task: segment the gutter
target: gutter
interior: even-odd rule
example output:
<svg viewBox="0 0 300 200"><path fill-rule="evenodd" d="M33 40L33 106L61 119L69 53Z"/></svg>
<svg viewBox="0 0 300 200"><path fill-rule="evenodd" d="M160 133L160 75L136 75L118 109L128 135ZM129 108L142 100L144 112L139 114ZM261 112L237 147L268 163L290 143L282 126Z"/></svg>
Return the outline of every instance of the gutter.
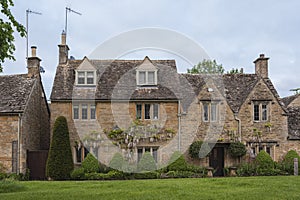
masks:
<svg viewBox="0 0 300 200"><path fill-rule="evenodd" d="M238 135L239 139L238 137L240 143L242 141L241 128L241 121L239 117L238 119L238 113L235 113L234 116L235 119L238 123Z"/></svg>

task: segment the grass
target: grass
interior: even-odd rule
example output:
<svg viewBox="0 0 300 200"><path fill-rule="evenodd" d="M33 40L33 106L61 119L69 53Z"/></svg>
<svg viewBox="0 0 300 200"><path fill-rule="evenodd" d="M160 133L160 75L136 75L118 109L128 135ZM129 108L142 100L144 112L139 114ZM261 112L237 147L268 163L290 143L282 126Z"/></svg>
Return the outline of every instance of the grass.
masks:
<svg viewBox="0 0 300 200"><path fill-rule="evenodd" d="M73 199L115 199L119 200L126 199L178 199L262 199L300 199L300 177L290 176L283 177L278 176L274 177L257 177L235 178L211 178L189 179L166 179L144 180L112 181L63 181L59 182L55 181L47 182L38 181L18 182L19 185L27 188L18 192L6 193L0 193L0 200L11 199L26 199L30 200L39 199L57 199L62 200Z"/></svg>

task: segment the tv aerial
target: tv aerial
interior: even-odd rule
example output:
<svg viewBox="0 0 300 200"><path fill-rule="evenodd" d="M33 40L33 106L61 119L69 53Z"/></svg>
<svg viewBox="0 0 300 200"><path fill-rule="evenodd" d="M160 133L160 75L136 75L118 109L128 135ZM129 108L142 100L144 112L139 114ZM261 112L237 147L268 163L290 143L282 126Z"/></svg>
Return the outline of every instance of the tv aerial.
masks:
<svg viewBox="0 0 300 200"><path fill-rule="evenodd" d="M77 14L78 15L82 15L82 14L74 10L69 7L64 8L66 9L65 20L65 33L67 37L67 29L68 17L68 13L72 12L73 13Z"/></svg>
<svg viewBox="0 0 300 200"><path fill-rule="evenodd" d="M27 9L26 12L26 60L28 57L28 47L29 43L28 45L29 41L29 22L28 24L29 18L29 14L43 15L42 14L42 13L30 10L31 9Z"/></svg>

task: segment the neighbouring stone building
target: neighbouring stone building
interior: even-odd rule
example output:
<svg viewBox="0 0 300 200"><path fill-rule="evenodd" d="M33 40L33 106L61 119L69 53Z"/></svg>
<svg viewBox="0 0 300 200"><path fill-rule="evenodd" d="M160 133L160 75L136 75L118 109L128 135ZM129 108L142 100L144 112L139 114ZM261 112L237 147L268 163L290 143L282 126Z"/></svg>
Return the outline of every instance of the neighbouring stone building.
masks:
<svg viewBox="0 0 300 200"><path fill-rule="evenodd" d="M0 75L0 162L6 171L10 173L25 173L26 169L30 167L28 162L33 161L39 162L39 158L33 155L29 156L30 153L38 151L47 151L49 148L50 110L49 110L41 80L40 73L40 60L36 55L36 47L32 47L32 56L27 59L28 74L4 75ZM40 169L39 170L45 167L42 163L38 163ZM34 174L35 170L30 172Z"/></svg>
<svg viewBox="0 0 300 200"><path fill-rule="evenodd" d="M59 46L59 60L51 95L51 125L52 127L56 118L61 115L67 118L70 134L70 139L73 155L74 163L80 164L87 152L92 152L101 162L108 164L116 152L122 153L124 157L132 162L138 162L144 152L150 152L159 165L165 165L174 151L180 151L188 157L187 150L192 142L196 140L206 141L213 146L210 154L197 162L192 160L189 161L206 166L210 166L216 169L216 175L222 175L224 167L237 165L242 160L232 158L228 152L229 145L234 141L240 141L246 145L248 153L241 159L251 162L260 150L266 150L275 161L282 159L286 152L291 149L300 150L298 140L291 140L291 134L299 134L294 129L299 130L299 121L295 123L288 119L290 115L287 107L280 98L268 75L268 59L262 54L255 61L255 74L198 75L178 73L175 60L152 60L146 56L143 60L91 60L85 57L81 60L68 59L68 52L69 48L63 33L61 42Z"/></svg>

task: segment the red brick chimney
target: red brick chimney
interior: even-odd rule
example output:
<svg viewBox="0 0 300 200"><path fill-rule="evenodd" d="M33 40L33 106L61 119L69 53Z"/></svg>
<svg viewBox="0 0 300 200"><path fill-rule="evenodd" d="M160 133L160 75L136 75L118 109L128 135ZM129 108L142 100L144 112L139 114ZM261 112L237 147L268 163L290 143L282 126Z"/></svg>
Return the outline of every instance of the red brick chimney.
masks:
<svg viewBox="0 0 300 200"><path fill-rule="evenodd" d="M68 54L69 48L67 44L66 43L66 33L63 31L61 35L61 43L62 44L58 45L59 49L59 64L66 64L68 60Z"/></svg>
<svg viewBox="0 0 300 200"><path fill-rule="evenodd" d="M36 46L32 46L31 49L31 57L28 57L27 60L28 76L29 77L31 78L36 77L40 77L40 63L41 59L36 56L36 51L37 47Z"/></svg>
<svg viewBox="0 0 300 200"><path fill-rule="evenodd" d="M268 59L270 58L265 57L264 53L259 55L261 56L254 61L255 65L255 74L256 74L261 77L264 78L268 78Z"/></svg>

